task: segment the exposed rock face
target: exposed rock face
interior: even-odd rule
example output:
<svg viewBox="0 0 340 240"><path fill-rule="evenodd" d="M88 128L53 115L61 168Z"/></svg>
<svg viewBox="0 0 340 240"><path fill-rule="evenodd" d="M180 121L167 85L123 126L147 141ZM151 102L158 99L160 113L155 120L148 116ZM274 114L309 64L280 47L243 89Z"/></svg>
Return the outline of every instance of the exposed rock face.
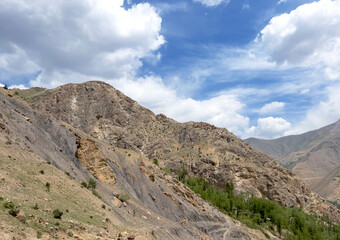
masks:
<svg viewBox="0 0 340 240"><path fill-rule="evenodd" d="M77 142L78 146L77 152L76 154L82 166L86 169L95 177L101 182L106 183L113 185L115 184L115 177L114 173L112 169L106 162L103 155L98 148L96 144L93 140L79 138Z"/></svg>
<svg viewBox="0 0 340 240"><path fill-rule="evenodd" d="M76 85L71 84L45 91L41 94L29 99L31 106L35 109L51 115L76 127L98 139L106 142L115 146L136 151L151 159L157 159L161 167L166 167L175 172L183 165L191 175L203 177L215 186L223 187L226 181L232 181L239 192L251 192L258 196L264 196L277 201L287 206L296 207L300 206L307 210L321 214L326 213L334 219L340 220L340 214L338 210L327 204L318 196L309 190L300 179L267 156L258 152L225 129L217 128L209 124L192 122L184 123L179 123L162 115L155 115L149 110L141 106L109 85L101 82L89 82Z"/></svg>
<svg viewBox="0 0 340 240"><path fill-rule="evenodd" d="M263 140L254 138L246 139L246 141L256 149L272 157L281 164L290 169L297 175L302 178L308 187L330 200L335 200L339 197L340 189L340 185L335 172L335 168L340 168L340 121L317 130L298 135L284 137L272 140Z"/></svg>

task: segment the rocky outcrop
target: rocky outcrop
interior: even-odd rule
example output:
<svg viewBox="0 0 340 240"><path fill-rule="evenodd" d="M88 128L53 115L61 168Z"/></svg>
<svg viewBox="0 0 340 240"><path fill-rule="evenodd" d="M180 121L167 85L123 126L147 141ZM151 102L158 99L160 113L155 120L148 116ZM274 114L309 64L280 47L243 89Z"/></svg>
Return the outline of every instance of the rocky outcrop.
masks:
<svg viewBox="0 0 340 240"><path fill-rule="evenodd" d="M77 138L77 150L76 155L80 162L82 166L92 174L96 178L103 183L107 183L111 185L115 185L115 175L112 169L106 162L103 155L98 148L96 144L93 140Z"/></svg>

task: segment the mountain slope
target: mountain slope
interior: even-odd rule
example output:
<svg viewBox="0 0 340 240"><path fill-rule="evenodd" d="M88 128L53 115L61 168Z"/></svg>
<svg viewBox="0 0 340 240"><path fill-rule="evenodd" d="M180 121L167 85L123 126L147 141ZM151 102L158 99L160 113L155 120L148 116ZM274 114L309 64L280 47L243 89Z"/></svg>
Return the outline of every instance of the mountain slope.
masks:
<svg viewBox="0 0 340 240"><path fill-rule="evenodd" d="M340 167L340 120L335 123L317 130L305 133L300 135L283 137L278 139L270 140L264 140L252 138L244 140L257 149L257 150L267 154L276 160L281 164L292 170L296 175L300 176L311 189L316 191L324 197L328 197L332 200L339 197L339 195L332 195L332 191L339 187L336 183L331 185L334 187L327 190L320 187L329 185L325 183L326 179L332 179L335 177L333 173L336 168Z"/></svg>
<svg viewBox="0 0 340 240"><path fill-rule="evenodd" d="M156 115L151 112L109 85L101 82L89 82L81 84L70 84L50 90L45 90L40 94L26 98L31 107L46 114L50 114L56 118L84 131L99 140L115 146L135 151L149 158L159 162L161 167L170 169L174 174L182 167L186 168L189 174L204 178L216 187L223 187L227 180L234 183L237 192L250 192L259 197L264 196L290 207L302 207L308 211L329 215L333 219L340 219L339 211L329 205L322 199L307 188L301 180L267 156L258 152L225 129L220 129L208 124L191 122L185 123L179 123L162 115Z"/></svg>
<svg viewBox="0 0 340 240"><path fill-rule="evenodd" d="M24 211L29 225L24 225L8 214L8 210L3 206L0 221L0 235L5 239L35 239L35 235L42 235L42 239L67 237L68 231L72 231L84 239L106 239L115 238L120 235L129 235L141 239L163 238L168 239L221 239L239 235L246 239L265 239L264 235L258 231L249 229L233 220L205 202L176 179L162 171L146 157L134 151L113 146L89 135L85 132L55 118L49 114L33 110L12 91L0 90L0 139L1 177L6 181L0 185L0 194L4 201L12 201ZM61 208L64 214L60 223L56 224L51 212L55 208ZM91 179L95 179L96 189L81 188L81 182L89 183ZM43 208L32 215L31 206L37 204ZM68 228L73 223L79 222L79 226ZM47 181L51 184L47 188ZM34 93L39 95L39 91Z"/></svg>

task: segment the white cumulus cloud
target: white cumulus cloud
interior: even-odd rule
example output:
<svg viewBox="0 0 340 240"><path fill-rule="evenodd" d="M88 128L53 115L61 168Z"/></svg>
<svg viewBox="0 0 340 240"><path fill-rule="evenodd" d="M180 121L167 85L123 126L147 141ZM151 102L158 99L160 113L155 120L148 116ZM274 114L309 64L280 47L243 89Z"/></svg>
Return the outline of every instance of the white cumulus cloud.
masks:
<svg viewBox="0 0 340 240"><path fill-rule="evenodd" d="M259 111L260 114L265 114L277 112L283 109L285 105L285 103L283 102L279 102L275 101L264 105Z"/></svg>
<svg viewBox="0 0 340 240"><path fill-rule="evenodd" d="M19 89L24 90L22 89L27 89L27 87L25 85L21 84L19 85L12 85L7 88L12 89Z"/></svg>
<svg viewBox="0 0 340 240"><path fill-rule="evenodd" d="M320 1L302 5L289 13L283 14L272 18L269 23L261 32L257 40L261 43L263 48L270 56L272 60L280 64L282 63L298 65L308 67L318 68L331 78L339 78L340 68L340 0L320 0Z"/></svg>
<svg viewBox="0 0 340 240"><path fill-rule="evenodd" d="M287 135L287 130L288 132L291 128L291 123L282 118L266 117L268 118L259 118L257 121L257 126L253 126L246 131L245 135L259 138L268 139L280 137L284 135Z"/></svg>
<svg viewBox="0 0 340 240"><path fill-rule="evenodd" d="M52 4L47 1L33 0L28 2L23 0L2 0L0 11L0 21L4 23L0 25L0 68L13 74L24 73L30 74L39 71L43 71L39 79L30 81L32 86L42 85L48 87L56 87L50 81L55 76L62 76L58 85L73 81L74 76L82 76L83 80L89 77L102 78L118 78L133 76L142 64L141 60L145 57L151 58L152 53L156 55L155 59L159 58L156 51L165 42L164 38L160 33L162 20L154 8L148 3L133 4L128 10L123 7L124 0L76 0L72 1L64 0L57 1Z"/></svg>
<svg viewBox="0 0 340 240"><path fill-rule="evenodd" d="M238 135L242 135L244 129L248 128L249 124L249 118L242 115L241 113L245 105L239 101L238 96L233 94L221 94L206 100L195 100L191 98L179 96L176 91L164 85L161 78L153 76L150 76L138 79L137 81L127 80L112 81L111 84L119 89L127 95L131 97L141 104L151 109L157 113L162 113L181 122L192 121L201 121L209 123L219 127L224 127Z"/></svg>
<svg viewBox="0 0 340 240"><path fill-rule="evenodd" d="M217 6L223 3L224 3L228 4L230 0L194 0L192 1L200 3L208 7L212 7Z"/></svg>
<svg viewBox="0 0 340 240"><path fill-rule="evenodd" d="M335 121L339 120L340 112L340 94L339 96L340 88L340 83L332 86L326 89L327 94L327 98L317 104L308 110L304 119L296 126L288 133L290 134L297 134L316 129L330 124L335 122Z"/></svg>

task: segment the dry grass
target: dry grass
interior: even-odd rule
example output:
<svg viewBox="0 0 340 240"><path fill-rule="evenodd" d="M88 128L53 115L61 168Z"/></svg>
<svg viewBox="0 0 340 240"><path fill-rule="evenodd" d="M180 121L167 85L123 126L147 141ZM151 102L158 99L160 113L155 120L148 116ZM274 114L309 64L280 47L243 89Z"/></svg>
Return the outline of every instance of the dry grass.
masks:
<svg viewBox="0 0 340 240"><path fill-rule="evenodd" d="M102 209L103 202L93 195L89 190L82 188L80 184L53 166L45 162L34 154L25 150L15 148L4 144L0 141L0 197L4 198L1 203L0 212L0 235L5 237L1 239L13 237L22 237L22 239L33 239L38 236L42 238L47 237L62 237L70 231L75 235L88 236L84 239L90 239L98 234L106 236L116 236L118 231L124 230L112 213L109 209ZM8 214L8 209L5 209L1 204L6 201L12 201L18 208L24 212L27 220L27 223L22 223L16 218ZM63 213L61 220L53 218L53 209L60 209ZM50 191L46 190L46 182L50 183ZM106 223L108 218L111 224ZM38 205L38 209L33 207ZM44 174L40 173L43 169Z"/></svg>

